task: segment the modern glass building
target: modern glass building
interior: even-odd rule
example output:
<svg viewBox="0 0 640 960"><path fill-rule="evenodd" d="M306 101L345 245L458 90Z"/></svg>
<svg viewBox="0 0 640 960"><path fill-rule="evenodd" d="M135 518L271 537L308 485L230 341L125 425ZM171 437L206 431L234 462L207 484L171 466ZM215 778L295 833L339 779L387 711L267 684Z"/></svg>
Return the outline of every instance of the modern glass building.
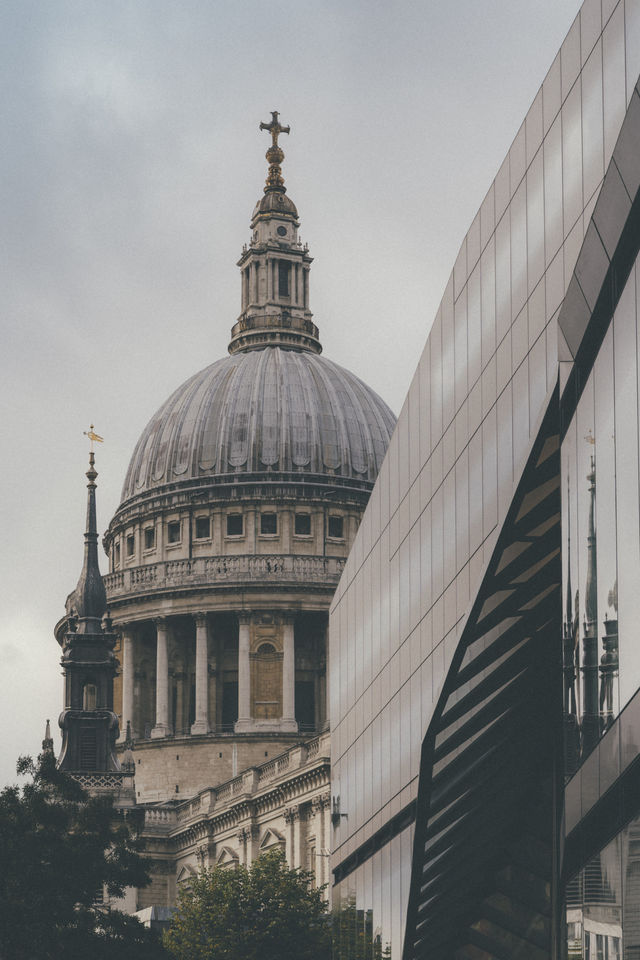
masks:
<svg viewBox="0 0 640 960"><path fill-rule="evenodd" d="M604 960L640 957L640 327L637 320L640 291L640 0L585 0L462 244L332 606L330 622L334 906L341 914L335 953L343 958L578 958Z"/></svg>

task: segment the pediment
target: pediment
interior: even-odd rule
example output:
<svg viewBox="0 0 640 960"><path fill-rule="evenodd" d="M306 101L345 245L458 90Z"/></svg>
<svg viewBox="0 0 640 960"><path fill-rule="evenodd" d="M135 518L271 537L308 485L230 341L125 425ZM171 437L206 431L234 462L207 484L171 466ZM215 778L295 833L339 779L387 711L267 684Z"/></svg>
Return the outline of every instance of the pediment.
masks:
<svg viewBox="0 0 640 960"><path fill-rule="evenodd" d="M193 877L197 876L197 870L190 864L184 864L181 868L177 876L177 883L179 884L193 879Z"/></svg>
<svg viewBox="0 0 640 960"><path fill-rule="evenodd" d="M285 844L285 839L279 832L272 828L268 828L261 840L259 848L261 852L278 847L284 848Z"/></svg>

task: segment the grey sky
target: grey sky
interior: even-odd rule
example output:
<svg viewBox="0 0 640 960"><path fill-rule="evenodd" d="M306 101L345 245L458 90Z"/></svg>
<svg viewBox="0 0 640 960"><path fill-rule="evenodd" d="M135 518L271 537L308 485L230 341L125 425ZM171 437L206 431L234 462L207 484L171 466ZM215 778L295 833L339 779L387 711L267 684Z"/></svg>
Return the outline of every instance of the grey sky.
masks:
<svg viewBox="0 0 640 960"><path fill-rule="evenodd" d="M359 374L398 412L461 241L579 7L577 0L421 0L272 0L51 0L5 0L0 13L1 154L2 444L4 455L0 495L2 518L0 653L4 681L0 712L0 784L13 780L17 755L38 752L47 716L56 734L62 695L58 648L51 633L81 568L87 446L83 433L91 421L107 441L97 450L99 528L104 529L117 503L128 459L147 420L172 390L193 373L225 354L229 331L239 312L238 256L249 235L248 220L264 183L268 137L257 128L277 108L293 132L282 140L285 178L313 256L311 304L327 356Z"/></svg>

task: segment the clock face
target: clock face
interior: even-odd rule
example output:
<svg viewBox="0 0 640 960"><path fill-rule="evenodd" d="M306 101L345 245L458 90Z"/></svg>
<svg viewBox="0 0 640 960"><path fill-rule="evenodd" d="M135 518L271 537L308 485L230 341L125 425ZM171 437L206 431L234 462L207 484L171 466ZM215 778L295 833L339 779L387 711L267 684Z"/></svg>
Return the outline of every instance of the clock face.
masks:
<svg viewBox="0 0 640 960"><path fill-rule="evenodd" d="M287 228L281 225L277 227L277 234L282 237L286 236L287 232Z"/></svg>

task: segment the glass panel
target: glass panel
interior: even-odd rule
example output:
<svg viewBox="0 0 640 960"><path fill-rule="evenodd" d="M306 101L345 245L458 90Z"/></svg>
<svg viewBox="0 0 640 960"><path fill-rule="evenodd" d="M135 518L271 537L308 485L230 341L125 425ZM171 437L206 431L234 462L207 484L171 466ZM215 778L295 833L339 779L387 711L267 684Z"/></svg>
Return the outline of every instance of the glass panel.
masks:
<svg viewBox="0 0 640 960"><path fill-rule="evenodd" d="M637 268L630 275L614 317L613 330L614 341L616 433L615 454L617 501L617 529L618 563L617 600L619 600L619 614L620 701L623 706L638 687L640 675L640 650L637 640L637 626L640 621L640 591L638 587L640 572L640 522L638 500L638 413L636 305L635 278Z"/></svg>
<svg viewBox="0 0 640 960"><path fill-rule="evenodd" d="M619 3L603 33L603 88L604 110L604 164L607 169L622 124L626 107L625 92L624 14L624 4Z"/></svg>
<svg viewBox="0 0 640 960"><path fill-rule="evenodd" d="M581 125L581 84L577 84L566 99L562 109L562 157L564 228L566 234L575 223L582 210L582 148Z"/></svg>
<svg viewBox="0 0 640 960"><path fill-rule="evenodd" d="M604 175L603 146L602 58L601 47L598 43L582 71L582 120L584 199L590 198Z"/></svg>
<svg viewBox="0 0 640 960"><path fill-rule="evenodd" d="M465 289L461 294L455 304L454 350L455 354L455 410L458 410L468 394L467 373L467 294Z"/></svg>
<svg viewBox="0 0 640 960"><path fill-rule="evenodd" d="M563 238L562 175L561 117L558 117L546 136L543 149L544 159L545 232L545 253L546 263L549 264L562 244Z"/></svg>
<svg viewBox="0 0 640 960"><path fill-rule="evenodd" d="M544 202L543 179L543 153L541 149L536 155L527 173L527 246L528 268L528 288L529 292L534 288L542 276L544 268Z"/></svg>
<svg viewBox="0 0 640 960"><path fill-rule="evenodd" d="M526 209L526 183L522 183L513 197L510 209L511 252L511 316L516 316L524 305L527 294L527 232Z"/></svg>
<svg viewBox="0 0 640 960"><path fill-rule="evenodd" d="M482 315L481 319L482 327L482 362L484 368L495 352L496 344L495 258L495 240L493 236L481 257L481 295Z"/></svg>
<svg viewBox="0 0 640 960"><path fill-rule="evenodd" d="M506 215L497 227L495 240L496 246L496 335L498 345L509 328L511 318L511 288L510 249L510 218Z"/></svg>

